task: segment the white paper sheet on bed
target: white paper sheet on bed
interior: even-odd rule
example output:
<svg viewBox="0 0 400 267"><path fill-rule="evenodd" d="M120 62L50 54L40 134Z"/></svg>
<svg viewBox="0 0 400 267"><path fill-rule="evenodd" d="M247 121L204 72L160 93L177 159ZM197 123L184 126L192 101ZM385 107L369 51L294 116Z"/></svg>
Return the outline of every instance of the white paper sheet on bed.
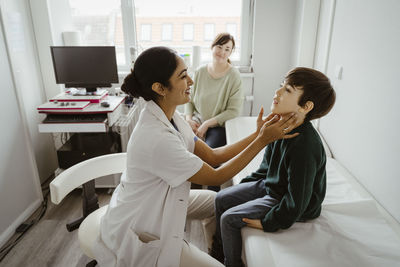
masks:
<svg viewBox="0 0 400 267"><path fill-rule="evenodd" d="M269 254L269 262L265 262L261 265L258 258L246 255L248 266L264 266L331 267L355 267L359 266L368 267L393 266L400 266L400 239L389 226L376 208L374 201L370 200L342 204L328 204L324 206L321 216L316 220L304 223L297 223L287 230L264 234L250 233L256 229L244 228L244 234L253 238L261 238L263 242L246 242L250 245L268 243L268 248L255 248L247 247L246 251L257 249L263 250Z"/></svg>

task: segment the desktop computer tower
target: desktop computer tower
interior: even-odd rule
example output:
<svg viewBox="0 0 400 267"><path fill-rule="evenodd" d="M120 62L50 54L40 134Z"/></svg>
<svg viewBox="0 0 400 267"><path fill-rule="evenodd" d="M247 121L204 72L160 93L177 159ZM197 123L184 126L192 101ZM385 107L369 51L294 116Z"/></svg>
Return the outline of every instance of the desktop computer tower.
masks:
<svg viewBox="0 0 400 267"><path fill-rule="evenodd" d="M120 134L111 131L104 133L74 133L65 144L59 148L57 152L59 168L66 169L78 163L88 159L107 154L122 152L121 145L121 138ZM96 179L95 181L96 187L114 188L118 185L120 178L120 174L115 175L110 175Z"/></svg>
<svg viewBox="0 0 400 267"><path fill-rule="evenodd" d="M57 152L59 166L61 169L65 169L87 159L106 154L122 152L127 152L127 145L133 130L139 118L140 113L145 104L145 100L137 100L132 107L123 106L122 113L119 118L114 124L109 132L103 133L74 133L71 137ZM115 188L119 183L121 174L117 174L99 178L95 180L96 187Z"/></svg>

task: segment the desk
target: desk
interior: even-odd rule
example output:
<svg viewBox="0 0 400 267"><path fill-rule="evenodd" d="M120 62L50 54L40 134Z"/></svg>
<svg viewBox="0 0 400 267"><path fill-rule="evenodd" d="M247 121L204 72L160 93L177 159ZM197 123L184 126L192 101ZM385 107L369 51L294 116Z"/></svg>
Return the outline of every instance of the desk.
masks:
<svg viewBox="0 0 400 267"><path fill-rule="evenodd" d="M106 114L106 119L102 122L87 122L71 121L73 120L57 123L41 123L38 125L40 133L80 132L107 132L112 125L117 121L120 116L122 112L122 106L121 104L126 97L114 96L107 96L101 100L109 102L109 107L104 107L99 103L91 103L82 109L78 110L77 109L43 110L37 110L43 114L58 114L63 115L67 114L83 116L87 115L89 116L93 114Z"/></svg>
<svg viewBox="0 0 400 267"><path fill-rule="evenodd" d="M100 101L106 101L110 104L107 108L98 103L89 103L82 105L77 104L60 107L59 103L63 102L66 103L75 102L71 97L66 100L51 101L38 107L38 112L44 114L62 118L61 121L53 122L43 122L38 125L40 133L58 133L62 132L75 133L57 152L58 157L59 167L65 169L71 166L87 159L109 153L121 152L121 142L116 142L116 133L110 131L110 129L121 116L123 107L122 103L126 97L114 96L106 96ZM99 207L97 196L95 192L95 181L93 180L83 185L82 202L83 216L72 222L66 225L69 232L77 229L86 216ZM104 114L104 120L100 122L97 119L96 122L87 122L87 120L78 120L82 117L95 115ZM113 177L108 178L114 178L113 184L116 186L119 182ZM67 118L78 118L71 120Z"/></svg>

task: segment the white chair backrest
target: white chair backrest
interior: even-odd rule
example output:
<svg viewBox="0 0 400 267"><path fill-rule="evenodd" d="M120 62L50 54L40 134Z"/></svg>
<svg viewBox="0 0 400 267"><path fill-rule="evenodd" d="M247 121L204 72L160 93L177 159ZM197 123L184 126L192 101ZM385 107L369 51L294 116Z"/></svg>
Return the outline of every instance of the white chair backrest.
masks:
<svg viewBox="0 0 400 267"><path fill-rule="evenodd" d="M79 163L69 168L56 177L50 184L51 201L58 205L66 195L74 189L83 184L93 179L107 175L122 173L126 168L126 153L117 153L113 154L109 154L93 158Z"/></svg>

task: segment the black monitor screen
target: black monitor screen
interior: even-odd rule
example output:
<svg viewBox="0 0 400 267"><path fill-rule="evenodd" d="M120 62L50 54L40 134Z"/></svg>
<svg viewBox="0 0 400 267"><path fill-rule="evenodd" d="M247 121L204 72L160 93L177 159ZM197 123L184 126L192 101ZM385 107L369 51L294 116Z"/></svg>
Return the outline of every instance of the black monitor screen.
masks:
<svg viewBox="0 0 400 267"><path fill-rule="evenodd" d="M52 46L51 50L56 80L57 84L65 84L66 87L82 87L87 88L88 91L92 91L99 87L111 87L111 83L118 83L118 77L116 59L115 46Z"/></svg>

